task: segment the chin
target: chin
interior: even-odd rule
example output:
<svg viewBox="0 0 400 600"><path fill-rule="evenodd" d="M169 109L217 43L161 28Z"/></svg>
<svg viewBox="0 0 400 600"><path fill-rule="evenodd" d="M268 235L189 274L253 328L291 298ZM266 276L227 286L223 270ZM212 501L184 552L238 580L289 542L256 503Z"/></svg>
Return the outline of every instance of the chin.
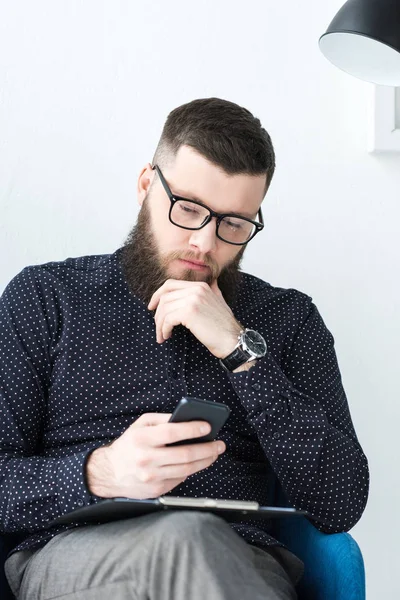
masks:
<svg viewBox="0 0 400 600"><path fill-rule="evenodd" d="M173 279L185 281L204 282L211 283L209 275L207 273L203 273L190 269L178 269L174 270L169 270L167 273L167 277Z"/></svg>

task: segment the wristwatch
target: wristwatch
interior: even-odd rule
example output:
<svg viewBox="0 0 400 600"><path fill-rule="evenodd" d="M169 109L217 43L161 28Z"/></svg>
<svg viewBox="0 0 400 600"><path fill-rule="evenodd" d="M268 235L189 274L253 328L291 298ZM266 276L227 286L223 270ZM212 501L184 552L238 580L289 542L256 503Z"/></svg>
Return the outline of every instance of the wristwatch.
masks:
<svg viewBox="0 0 400 600"><path fill-rule="evenodd" d="M225 358L219 360L225 371L231 372L240 366L246 363L265 356L267 349L267 345L262 335L254 330L246 328L239 333L238 342L232 353Z"/></svg>

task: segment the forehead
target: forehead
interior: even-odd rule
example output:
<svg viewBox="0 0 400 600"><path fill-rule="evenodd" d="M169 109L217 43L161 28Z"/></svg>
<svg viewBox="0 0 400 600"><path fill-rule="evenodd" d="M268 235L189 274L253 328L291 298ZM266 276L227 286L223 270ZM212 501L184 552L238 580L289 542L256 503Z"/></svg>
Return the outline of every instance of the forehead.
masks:
<svg viewBox="0 0 400 600"><path fill-rule="evenodd" d="M235 212L252 216L256 215L264 195L266 179L266 175L255 175L241 174L229 175L188 146L182 146L179 150L173 163L162 169L164 175L173 193L190 199L194 199L204 203L217 212Z"/></svg>

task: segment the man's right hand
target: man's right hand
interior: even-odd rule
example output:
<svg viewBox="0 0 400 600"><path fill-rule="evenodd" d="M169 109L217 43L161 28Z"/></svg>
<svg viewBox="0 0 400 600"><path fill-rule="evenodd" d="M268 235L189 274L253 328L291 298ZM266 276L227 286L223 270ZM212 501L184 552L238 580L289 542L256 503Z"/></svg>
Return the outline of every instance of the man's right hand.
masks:
<svg viewBox="0 0 400 600"><path fill-rule="evenodd" d="M86 467L86 475L90 493L104 498L127 497L138 499L154 498L165 494L183 482L189 476L210 466L226 448L221 440L202 443L180 445L170 447L165 444L203 436L210 432L211 426L206 421L195 421L176 423L168 423L171 413L145 413L138 418L123 434L109 445L96 449L89 457ZM200 428L206 426L206 431Z"/></svg>

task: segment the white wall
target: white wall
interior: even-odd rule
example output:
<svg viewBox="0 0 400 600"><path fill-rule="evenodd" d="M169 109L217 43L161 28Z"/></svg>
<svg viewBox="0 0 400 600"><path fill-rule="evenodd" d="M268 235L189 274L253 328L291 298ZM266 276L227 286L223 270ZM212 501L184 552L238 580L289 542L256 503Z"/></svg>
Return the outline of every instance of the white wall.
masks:
<svg viewBox="0 0 400 600"><path fill-rule="evenodd" d="M219 96L240 103L257 115L271 134L277 151L277 172L265 206L266 229L248 248L244 268L278 286L295 287L312 295L335 338L339 361L356 429L370 461L372 479L369 506L353 533L361 546L366 563L369 600L394 599L400 596L399 578L396 573L400 524L393 511L400 505L398 466L398 419L400 415L397 369L399 358L399 289L400 155L378 157L367 154L368 110L371 87L336 70L319 54L317 39L341 5L341 0L296 2L287 0L204 0L198 4L181 1L139 3L126 0L57 0L7 0L0 7L0 290L23 266L85 254L113 252L122 242L136 218L136 179L141 165L150 160L168 111L196 97Z"/></svg>

